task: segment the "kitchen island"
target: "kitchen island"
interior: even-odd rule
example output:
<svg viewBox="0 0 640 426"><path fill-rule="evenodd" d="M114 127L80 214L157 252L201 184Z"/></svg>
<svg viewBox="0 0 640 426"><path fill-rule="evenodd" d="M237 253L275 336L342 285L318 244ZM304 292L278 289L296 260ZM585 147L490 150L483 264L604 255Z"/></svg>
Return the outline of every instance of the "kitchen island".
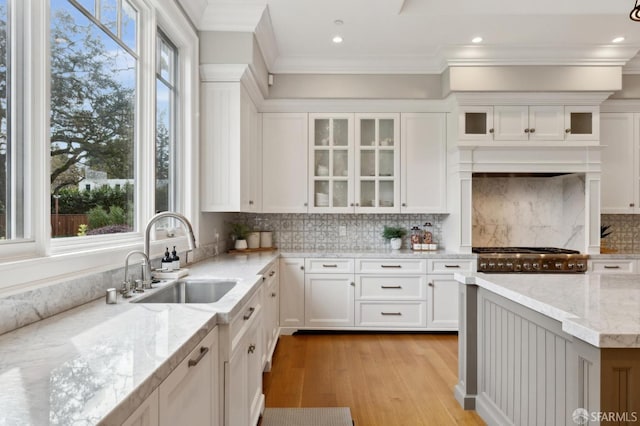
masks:
<svg viewBox="0 0 640 426"><path fill-rule="evenodd" d="M490 424L508 424L527 425L550 424L570 425L577 424L617 424L620 419L631 423L640 420L640 300L640 275L558 274L492 274L474 273L466 275L456 274L455 278L460 284L459 381L455 388L455 397L465 409L474 409Z"/></svg>

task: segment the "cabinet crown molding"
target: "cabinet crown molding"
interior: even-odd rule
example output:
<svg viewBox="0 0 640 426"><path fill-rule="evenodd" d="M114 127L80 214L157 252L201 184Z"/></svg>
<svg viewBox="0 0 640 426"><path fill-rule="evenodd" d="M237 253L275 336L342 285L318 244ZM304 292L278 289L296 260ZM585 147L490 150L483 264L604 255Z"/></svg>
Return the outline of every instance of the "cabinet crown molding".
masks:
<svg viewBox="0 0 640 426"><path fill-rule="evenodd" d="M459 105L566 105L599 105L609 97L614 92L476 92L472 93L464 92L455 92L450 95Z"/></svg>

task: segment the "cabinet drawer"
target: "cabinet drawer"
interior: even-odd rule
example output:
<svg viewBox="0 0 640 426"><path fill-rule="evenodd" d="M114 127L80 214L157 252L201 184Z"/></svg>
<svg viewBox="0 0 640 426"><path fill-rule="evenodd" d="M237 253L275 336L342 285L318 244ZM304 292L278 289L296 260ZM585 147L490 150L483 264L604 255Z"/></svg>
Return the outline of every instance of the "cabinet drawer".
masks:
<svg viewBox="0 0 640 426"><path fill-rule="evenodd" d="M410 327L415 328L422 327L426 327L426 302L399 302L395 303L375 302L356 302L356 326L367 327Z"/></svg>
<svg viewBox="0 0 640 426"><path fill-rule="evenodd" d="M426 259L356 259L356 273L367 274L423 274L427 272Z"/></svg>
<svg viewBox="0 0 640 426"><path fill-rule="evenodd" d="M353 259L331 258L307 258L305 261L305 273L354 273L354 263Z"/></svg>
<svg viewBox="0 0 640 426"><path fill-rule="evenodd" d="M376 276L358 275L356 278L356 298L363 300L382 300L386 301L397 300L426 300L426 275L416 276L395 275L383 276Z"/></svg>
<svg viewBox="0 0 640 426"><path fill-rule="evenodd" d="M261 286L243 307L240 313L237 314L231 321L229 330L231 342L231 352L243 336L250 325L258 317L262 316L262 294L263 290Z"/></svg>
<svg viewBox="0 0 640 426"><path fill-rule="evenodd" d="M636 260L630 259L607 260L601 259L596 260L592 260L588 263L590 263L589 271L595 273L610 273L614 274L619 273L635 273L636 267Z"/></svg>
<svg viewBox="0 0 640 426"><path fill-rule="evenodd" d="M472 272L476 271L476 259L434 259L429 261L429 273L444 273L467 272Z"/></svg>

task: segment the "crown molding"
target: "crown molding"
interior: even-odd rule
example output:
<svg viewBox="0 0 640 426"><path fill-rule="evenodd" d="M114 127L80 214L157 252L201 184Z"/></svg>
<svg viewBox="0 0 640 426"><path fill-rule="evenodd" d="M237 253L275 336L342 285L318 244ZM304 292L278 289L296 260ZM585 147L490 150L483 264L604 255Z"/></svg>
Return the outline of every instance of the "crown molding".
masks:
<svg viewBox="0 0 640 426"><path fill-rule="evenodd" d="M275 74L286 74L290 73L297 74L439 74L447 67L438 58L424 55L372 56L352 56L339 58L310 56L279 56L274 62L271 72Z"/></svg>
<svg viewBox="0 0 640 426"><path fill-rule="evenodd" d="M622 71L623 74L640 74L640 54L639 54L629 60L623 68Z"/></svg>
<svg viewBox="0 0 640 426"><path fill-rule="evenodd" d="M202 83L240 83L244 86L255 105L259 107L264 101L264 94L260 84L255 76L253 69L249 64L202 64L200 67L200 78Z"/></svg>
<svg viewBox="0 0 640 426"><path fill-rule="evenodd" d="M614 113L621 112L619 113L630 112L640 112L640 99L611 99L603 102L600 108L600 112L610 113Z"/></svg>
<svg viewBox="0 0 640 426"><path fill-rule="evenodd" d="M459 105L479 106L484 105L586 105L596 105L600 104L608 98L614 92L455 92L450 95L456 102Z"/></svg>
<svg viewBox="0 0 640 426"><path fill-rule="evenodd" d="M336 113L341 112L383 113L394 112L404 113L413 112L436 112L441 113L451 111L451 104L447 99L437 100L395 99L363 99L359 100L351 99L267 99L261 104L260 112L274 113L277 112L300 112L317 113L332 112Z"/></svg>
<svg viewBox="0 0 640 426"><path fill-rule="evenodd" d="M279 55L277 44L268 7L264 11L261 19L255 29L255 36L268 70L272 69L276 60Z"/></svg>

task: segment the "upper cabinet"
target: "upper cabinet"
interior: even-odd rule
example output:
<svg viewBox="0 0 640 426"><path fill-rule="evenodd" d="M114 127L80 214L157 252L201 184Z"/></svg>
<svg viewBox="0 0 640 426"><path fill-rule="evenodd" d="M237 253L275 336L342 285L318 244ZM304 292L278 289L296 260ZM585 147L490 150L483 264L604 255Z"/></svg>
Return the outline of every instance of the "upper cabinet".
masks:
<svg viewBox="0 0 640 426"><path fill-rule="evenodd" d="M201 170L201 202L203 211L220 212L236 211L257 212L261 209L260 165L260 115L241 82L211 82L202 84L202 110L203 124Z"/></svg>
<svg viewBox="0 0 640 426"><path fill-rule="evenodd" d="M355 114L356 123L355 134L356 147L355 152L355 211L359 213L396 213L400 211L400 143L399 114Z"/></svg>
<svg viewBox="0 0 640 426"><path fill-rule="evenodd" d="M527 106L513 105L497 105L493 106L466 106L460 108L459 117L459 140L486 141L597 141L599 137L599 110L598 106L538 105Z"/></svg>
<svg viewBox="0 0 640 426"><path fill-rule="evenodd" d="M402 113L401 119L401 213L446 213L446 113Z"/></svg>
<svg viewBox="0 0 640 426"><path fill-rule="evenodd" d="M350 213L354 211L353 169L354 137L354 114L309 114L309 213Z"/></svg>
<svg viewBox="0 0 640 426"><path fill-rule="evenodd" d="M602 167L601 184L601 212L609 214L640 213L640 207L640 113L602 113L601 143L602 147L601 156Z"/></svg>
<svg viewBox="0 0 640 426"><path fill-rule="evenodd" d="M308 123L306 113L263 113L262 118L262 211L266 213L307 213L307 157Z"/></svg>

